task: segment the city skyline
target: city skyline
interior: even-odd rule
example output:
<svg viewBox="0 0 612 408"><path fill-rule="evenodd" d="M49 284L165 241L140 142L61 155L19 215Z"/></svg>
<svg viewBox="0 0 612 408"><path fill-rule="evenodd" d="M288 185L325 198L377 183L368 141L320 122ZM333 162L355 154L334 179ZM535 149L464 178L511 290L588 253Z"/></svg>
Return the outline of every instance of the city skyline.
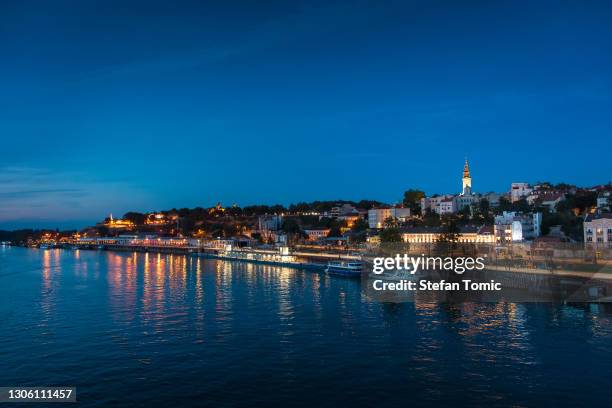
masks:
<svg viewBox="0 0 612 408"><path fill-rule="evenodd" d="M424 191L426 198L431 197L440 197L442 198L450 196L457 198L468 197L468 201L474 206L481 199L488 199L489 194L502 196L509 200L514 201L513 194L513 189L515 184L536 187L538 183L512 183L511 188L506 191L501 190L495 191L473 191L471 187L472 181L471 172L466 157L463 167L461 182L462 187L460 191L428 193ZM113 212L106 211L100 217L90 220L81 220L55 221L37 220L29 221L33 224L18 224L11 229L23 229L34 228L53 229L57 228L72 229L79 229L91 226L108 217L113 218ZM316 197L289 203L283 203L276 201L244 204L238 205L238 203L233 202L227 206L239 205L237 207L246 207L250 205L266 205L270 206L281 205L288 208L291 205L303 203L310 203L318 201L331 202L335 201L339 203L345 201L357 202L363 200L371 200L378 201L385 204L386 208L398 206L403 208L402 198L395 200L379 200L368 197L360 197L348 199L341 197L329 199L320 199ZM166 208L148 208L144 210L140 208L129 208L125 210L118 215L128 212L134 212L146 214L153 214L160 211L166 211L175 210L183 208L213 208L221 206L221 201L214 201L209 204L197 205L190 207L178 205ZM529 189L528 191L521 192L521 198L525 198L533 190ZM598 187L603 184L576 187L580 188ZM10 229L10 222L6 224L5 229ZM547 180L539 180L545 183L550 182ZM0 231L4 225L0 222ZM607 185L612 184L609 181Z"/></svg>
<svg viewBox="0 0 612 408"><path fill-rule="evenodd" d="M417 187L428 194L461 192L459 178L465 157L469 158L475 192L507 191L511 182L564 182L584 186L608 183L612 176L610 120L612 79L610 5L601 4L586 8L580 5L549 3L517 5L389 2L385 8L339 2L320 4L307 2L225 5L130 3L123 6L42 2L35 7L14 3L2 5L0 49L9 63L0 65L0 133L4 144L0 152L0 228L84 226L111 212L144 211L225 204L288 204L302 201L372 199L392 203L401 200L404 190Z"/></svg>

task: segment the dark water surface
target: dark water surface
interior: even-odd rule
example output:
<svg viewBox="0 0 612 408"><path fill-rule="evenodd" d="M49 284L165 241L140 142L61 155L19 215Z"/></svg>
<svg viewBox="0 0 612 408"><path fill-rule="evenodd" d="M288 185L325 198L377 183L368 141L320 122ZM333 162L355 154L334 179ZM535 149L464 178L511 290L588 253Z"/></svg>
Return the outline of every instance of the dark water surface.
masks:
<svg viewBox="0 0 612 408"><path fill-rule="evenodd" d="M419 406L423 405L486 406L612 406L612 313L599 305L499 304L438 305L411 303L387 306L370 300L362 294L359 281L292 269L168 255L10 248L0 248L0 386L78 386L78 406L305 406Z"/></svg>

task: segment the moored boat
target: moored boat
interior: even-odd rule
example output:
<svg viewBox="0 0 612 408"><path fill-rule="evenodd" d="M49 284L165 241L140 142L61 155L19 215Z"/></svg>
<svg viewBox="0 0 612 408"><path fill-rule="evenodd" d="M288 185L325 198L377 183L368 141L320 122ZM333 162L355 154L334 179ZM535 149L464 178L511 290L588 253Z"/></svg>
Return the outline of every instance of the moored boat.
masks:
<svg viewBox="0 0 612 408"><path fill-rule="evenodd" d="M362 273L363 269L363 262L351 261L331 261L327 263L327 268L325 269L325 273L332 274L353 277L360 277Z"/></svg>

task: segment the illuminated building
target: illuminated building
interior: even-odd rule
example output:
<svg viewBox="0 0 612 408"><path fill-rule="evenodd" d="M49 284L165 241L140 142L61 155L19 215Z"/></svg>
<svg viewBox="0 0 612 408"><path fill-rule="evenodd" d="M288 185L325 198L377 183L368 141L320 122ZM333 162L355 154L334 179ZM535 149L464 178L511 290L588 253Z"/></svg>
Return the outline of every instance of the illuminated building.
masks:
<svg viewBox="0 0 612 408"><path fill-rule="evenodd" d="M213 207L208 210L210 215L217 216L215 217L222 216L225 212L225 208L220 204L222 203L218 202L215 207Z"/></svg>
<svg viewBox="0 0 612 408"><path fill-rule="evenodd" d="M511 183L510 196L511 202L515 202L520 200L522 198L529 196L533 190L528 183Z"/></svg>
<svg viewBox="0 0 612 408"><path fill-rule="evenodd" d="M426 210L429 209L437 214L441 214L441 210L443 214L450 213L454 212L454 204L452 195L433 195L435 196L422 198L420 204L421 206L422 214L425 214ZM449 206L449 201L451 203Z"/></svg>
<svg viewBox="0 0 612 408"><path fill-rule="evenodd" d="M390 218L399 220L403 221L410 217L410 209L401 207L386 207L384 208L376 208L368 210L368 220L369 228L383 228L385 220Z"/></svg>
<svg viewBox="0 0 612 408"><path fill-rule="evenodd" d="M118 219L119 220L114 219L112 213L111 213L108 220L104 223L104 227L105 226L112 229L126 229L133 228L134 226L133 222L129 221L130 220Z"/></svg>
<svg viewBox="0 0 612 408"><path fill-rule="evenodd" d="M468 162L466 157L463 171L462 186L462 191L461 195L468 196L472 195L472 184L471 179Z"/></svg>
<svg viewBox="0 0 612 408"><path fill-rule="evenodd" d="M462 176L462 189L460 194L456 195L436 195L432 197L428 197L422 198L420 203L422 214L425 214L428 209L440 215L452 214L478 203L480 201L481 195L473 194L472 189L472 180L468 162L466 158L464 165Z"/></svg>
<svg viewBox="0 0 612 408"><path fill-rule="evenodd" d="M356 222L361 218L359 214L350 214L348 215L339 215L337 219L341 221L345 221L346 223L346 229L348 229L352 228L355 223Z"/></svg>
<svg viewBox="0 0 612 408"><path fill-rule="evenodd" d="M323 228L325 229L307 229L303 231L307 234L309 242L310 241L316 241L321 239L326 238L331 231L331 229L327 228Z"/></svg>
<svg viewBox="0 0 612 408"><path fill-rule="evenodd" d="M171 223L175 221L178 217L176 214L172 215L166 215L162 213L152 213L147 215L145 222L146 225L166 225Z"/></svg>
<svg viewBox="0 0 612 408"><path fill-rule="evenodd" d="M504 211L503 214L495 217L495 232L496 242L501 243L518 242L527 239L535 239L541 235L542 213L529 213L523 214L515 212L510 212Z"/></svg>
<svg viewBox="0 0 612 408"><path fill-rule="evenodd" d="M612 247L612 213L601 213L593 215L589 214L584 221L584 239L585 243L591 245Z"/></svg>
<svg viewBox="0 0 612 408"><path fill-rule="evenodd" d="M409 243L434 243L440 241L445 231L445 227L413 227L411 228L405 228L401 230L402 241ZM493 228L489 226L484 226L480 227L474 226L467 226L463 227L460 227L456 242L463 243L495 243L495 238L493 232Z"/></svg>

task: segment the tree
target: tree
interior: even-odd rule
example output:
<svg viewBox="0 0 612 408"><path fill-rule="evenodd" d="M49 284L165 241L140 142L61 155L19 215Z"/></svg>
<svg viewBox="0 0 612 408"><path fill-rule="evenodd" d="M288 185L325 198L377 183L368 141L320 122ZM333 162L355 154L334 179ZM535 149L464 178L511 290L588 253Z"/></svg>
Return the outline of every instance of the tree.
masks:
<svg viewBox="0 0 612 408"><path fill-rule="evenodd" d="M567 191L576 188L576 187L577 186L566 183L559 183L554 186L554 189L562 191Z"/></svg>
<svg viewBox="0 0 612 408"><path fill-rule="evenodd" d="M580 191L575 194L566 194L565 199L561 201L557 204L556 209L559 212L568 212L576 210L578 214L582 214L592 208L596 206L597 196L597 192L585 191Z"/></svg>
<svg viewBox="0 0 612 408"><path fill-rule="evenodd" d="M296 219L287 217L284 220L281 227L281 230L287 233L299 233L301 230L300 226Z"/></svg>
<svg viewBox="0 0 612 408"><path fill-rule="evenodd" d="M385 228L395 228L398 226L397 219L393 217L387 217L383 222L384 229Z"/></svg>
<svg viewBox="0 0 612 408"><path fill-rule="evenodd" d="M350 235L350 241L354 243L358 243L365 242L367 237L366 232L368 228L368 223L364 219L360 218L353 223L351 228Z"/></svg>
<svg viewBox="0 0 612 408"><path fill-rule="evenodd" d="M386 204L378 201L372 200L361 200L355 204L355 207L368 210L373 208L375 207L379 207L386 206Z"/></svg>
<svg viewBox="0 0 612 408"><path fill-rule="evenodd" d="M485 198L484 198L480 200L477 211L477 215L483 223L488 224L492 222L492 218L490 214L490 205L489 201Z"/></svg>
<svg viewBox="0 0 612 408"><path fill-rule="evenodd" d="M183 235L189 235L193 230L195 226L195 222L190 218L186 218L178 221L180 226L179 230L181 231ZM178 230L177 233L179 232Z"/></svg>
<svg viewBox="0 0 612 408"><path fill-rule="evenodd" d="M508 200L508 199L504 197L500 197L498 209L499 212L510 211L525 212L529 212L532 208L528 203L525 198L521 198L521 199L513 203Z"/></svg>
<svg viewBox="0 0 612 408"><path fill-rule="evenodd" d="M307 203L305 202L301 202L296 204L291 204L289 207L289 211L292 213L304 213L311 212L312 210L311 206Z"/></svg>
<svg viewBox="0 0 612 408"><path fill-rule="evenodd" d="M360 232L364 231L368 228L368 224L364 219L360 218L354 222L351 228L351 231L354 232Z"/></svg>
<svg viewBox="0 0 612 408"><path fill-rule="evenodd" d="M330 231L327 236L330 237L341 237L342 235L342 233L340 227L336 225L335 225L331 227Z"/></svg>
<svg viewBox="0 0 612 408"><path fill-rule="evenodd" d="M401 234L399 229L394 227L390 228L387 228L381 231L380 236L381 243L388 243L401 242L402 240Z"/></svg>
<svg viewBox="0 0 612 408"><path fill-rule="evenodd" d="M407 207L411 209L411 214L420 214L421 208L420 203L421 199L425 197L425 193L423 191L414 189L410 189L406 191L405 190L404 195L403 204Z"/></svg>
<svg viewBox="0 0 612 408"><path fill-rule="evenodd" d="M287 212L287 210L283 205L277 204L270 207L270 211L274 214L279 214Z"/></svg>
<svg viewBox="0 0 612 408"><path fill-rule="evenodd" d="M432 227L435 226L439 226L441 225L440 216L430 208L427 208L423 217L423 225Z"/></svg>
<svg viewBox="0 0 612 408"><path fill-rule="evenodd" d="M515 211L519 212L523 212L525 213L530 211L531 207L528 203L525 198L521 198L521 199L517 201L512 204L512 210Z"/></svg>
<svg viewBox="0 0 612 408"><path fill-rule="evenodd" d="M455 243L459 240L460 232L459 227L454 219L449 219L447 222L446 227L444 231L441 235L439 241L449 243Z"/></svg>
<svg viewBox="0 0 612 408"><path fill-rule="evenodd" d="M479 205L479 212L482 216L486 218L488 216L490 209L490 203L488 199L484 198L480 200Z"/></svg>
<svg viewBox="0 0 612 408"><path fill-rule="evenodd" d="M512 203L505 197L500 197L499 202L498 208L499 212L510 211L512 210Z"/></svg>
<svg viewBox="0 0 612 408"><path fill-rule="evenodd" d="M243 215L242 214L242 208L241 208L238 206L233 206L228 208L225 210L226 215L235 217Z"/></svg>
<svg viewBox="0 0 612 408"><path fill-rule="evenodd" d="M462 220L468 221L470 219L471 215L471 209L469 205L467 205L463 207L458 213Z"/></svg>
<svg viewBox="0 0 612 408"><path fill-rule="evenodd" d="M238 231L238 229L236 225L232 223L224 223L223 226L223 236L227 238L232 237L236 235Z"/></svg>
<svg viewBox="0 0 612 408"><path fill-rule="evenodd" d="M140 226L138 225L142 225L145 223L146 215L138 212L127 212L127 213L123 215L123 219L130 221L135 225Z"/></svg>
<svg viewBox="0 0 612 408"><path fill-rule="evenodd" d="M188 217L190 214L190 210L187 208L182 208L178 210L178 213L179 217Z"/></svg>

